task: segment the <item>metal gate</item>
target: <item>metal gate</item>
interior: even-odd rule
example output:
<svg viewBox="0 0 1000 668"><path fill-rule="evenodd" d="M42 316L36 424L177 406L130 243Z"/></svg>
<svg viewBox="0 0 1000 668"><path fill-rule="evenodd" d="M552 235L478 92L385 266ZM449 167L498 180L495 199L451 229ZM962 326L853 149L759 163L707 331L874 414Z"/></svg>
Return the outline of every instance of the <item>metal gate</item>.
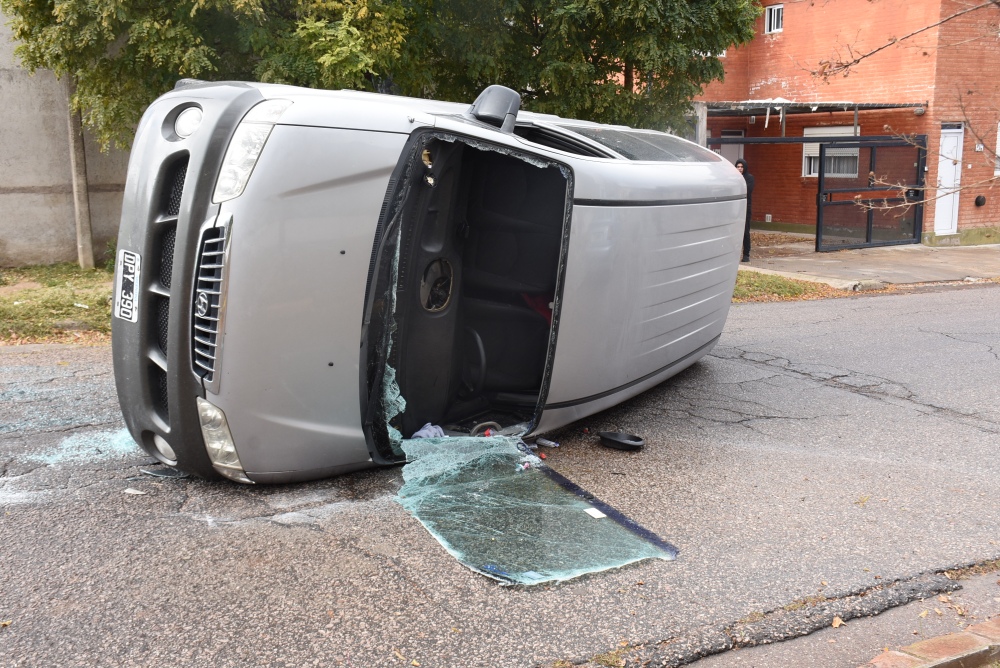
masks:
<svg viewBox="0 0 1000 668"><path fill-rule="evenodd" d="M820 251L919 243L922 235L925 166L927 139L925 134L905 138L869 140L859 137L819 144L816 249Z"/></svg>

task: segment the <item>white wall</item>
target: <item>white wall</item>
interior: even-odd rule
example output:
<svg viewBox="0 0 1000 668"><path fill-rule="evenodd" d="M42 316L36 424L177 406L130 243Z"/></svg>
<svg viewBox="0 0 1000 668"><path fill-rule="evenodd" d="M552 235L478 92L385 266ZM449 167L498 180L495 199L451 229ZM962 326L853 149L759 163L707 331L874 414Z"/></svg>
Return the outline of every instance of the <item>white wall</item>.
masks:
<svg viewBox="0 0 1000 668"><path fill-rule="evenodd" d="M67 105L62 84L48 71L39 71L33 76L19 66L6 16L0 15L0 267L77 260L67 120ZM86 149L94 250L100 263L109 240L117 235L128 156L127 152L114 150L106 154L101 153L93 139L86 137Z"/></svg>

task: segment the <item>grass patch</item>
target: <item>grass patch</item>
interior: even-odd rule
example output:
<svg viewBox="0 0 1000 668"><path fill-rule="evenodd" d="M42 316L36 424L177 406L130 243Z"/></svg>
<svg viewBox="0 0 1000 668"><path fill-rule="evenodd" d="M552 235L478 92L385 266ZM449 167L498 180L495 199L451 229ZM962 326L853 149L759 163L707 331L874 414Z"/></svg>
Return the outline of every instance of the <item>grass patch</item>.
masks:
<svg viewBox="0 0 1000 668"><path fill-rule="evenodd" d="M822 299L848 296L855 293L834 288L825 284L799 280L753 271L739 271L732 301L739 303L752 302L767 302Z"/></svg>
<svg viewBox="0 0 1000 668"><path fill-rule="evenodd" d="M0 269L0 343L11 345L47 342L105 342L109 339L111 316L111 299L113 272L104 267L85 270L70 262L53 265Z"/></svg>

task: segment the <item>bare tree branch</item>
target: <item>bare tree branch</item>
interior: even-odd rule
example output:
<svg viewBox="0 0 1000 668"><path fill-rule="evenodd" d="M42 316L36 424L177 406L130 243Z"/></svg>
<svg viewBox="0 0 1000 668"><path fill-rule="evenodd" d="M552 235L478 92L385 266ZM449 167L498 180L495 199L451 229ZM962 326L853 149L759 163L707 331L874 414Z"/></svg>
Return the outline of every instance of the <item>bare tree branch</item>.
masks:
<svg viewBox="0 0 1000 668"><path fill-rule="evenodd" d="M1000 0L989 0L956 12L932 24L923 27L900 37L893 37L884 44L869 51L856 54L848 45L848 52L849 60L842 60L839 56L835 59L819 61L819 68L808 71L814 76L826 79L836 74L841 74L845 76L849 73L851 68L868 58L890 47L971 12L990 7L1000 8Z"/></svg>
<svg viewBox="0 0 1000 668"><path fill-rule="evenodd" d="M886 177L869 172L869 188L874 196L869 199L864 197L864 193L857 194L854 198L857 205L866 210L886 211L896 209L906 211L917 204L927 204L948 195L972 189L986 188L991 190L1000 186L1000 176L996 175L973 182L964 182L957 187L948 189L926 184L920 187L911 184L889 181ZM982 146L982 157L989 167L996 166L1000 146L990 147L994 138L992 126L988 133L982 133L970 117L967 109L966 98L959 90L956 94L963 119L963 123L969 131L977 144ZM885 125L883 130L915 147L919 146L912 135L895 131L890 125ZM890 196L878 196L879 191L893 194ZM937 152L936 157L940 158L941 154ZM890 202L902 199L902 202ZM915 192L916 196L908 193Z"/></svg>

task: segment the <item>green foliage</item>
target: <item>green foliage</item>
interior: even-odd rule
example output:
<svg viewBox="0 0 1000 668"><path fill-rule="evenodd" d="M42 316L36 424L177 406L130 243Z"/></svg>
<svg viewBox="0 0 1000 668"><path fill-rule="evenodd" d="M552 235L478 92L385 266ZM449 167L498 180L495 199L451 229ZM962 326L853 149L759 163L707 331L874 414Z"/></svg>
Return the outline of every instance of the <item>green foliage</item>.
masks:
<svg viewBox="0 0 1000 668"><path fill-rule="evenodd" d="M112 143L127 146L143 109L181 78L256 80L316 87L364 89L470 102L489 84L500 83L520 92L524 108L576 118L659 128L675 123L702 86L724 74L716 53L749 40L760 8L755 0L367 0L179 0L173 3L153 3L142 0L0 0L19 45L16 52L27 69L47 68L76 82L73 107L81 111L105 148Z"/></svg>
<svg viewBox="0 0 1000 668"><path fill-rule="evenodd" d="M399 4L382 2L378 0L355 0L347 2L312 1L299 4L301 12L296 21L271 36L270 43L261 44L262 59L257 68L257 78L262 81L320 88L334 88L373 89L377 77L388 70L397 58L406 32L404 7Z"/></svg>
<svg viewBox="0 0 1000 668"><path fill-rule="evenodd" d="M217 74L231 75L219 70L220 53L240 50L239 35L241 26L262 21L264 17L257 0L182 0L172 3L145 2L141 0L0 0L0 8L9 16L14 38L21 42L15 52L30 72L42 67L53 71L60 77L68 76L77 84L72 106L83 113L85 122L94 129L101 144L106 147L112 142L127 146L143 109L155 98L173 87L177 79L185 77L210 77ZM252 70L244 68L234 74L252 75Z"/></svg>
<svg viewBox="0 0 1000 668"><path fill-rule="evenodd" d="M754 0L485 0L476 4L462 0L412 0L411 13L414 19L394 81L407 94L470 102L487 84L500 83L520 92L525 109L575 118L661 129L679 123L691 97L698 94L704 84L723 76L723 66L714 54L750 40L760 8Z"/></svg>

